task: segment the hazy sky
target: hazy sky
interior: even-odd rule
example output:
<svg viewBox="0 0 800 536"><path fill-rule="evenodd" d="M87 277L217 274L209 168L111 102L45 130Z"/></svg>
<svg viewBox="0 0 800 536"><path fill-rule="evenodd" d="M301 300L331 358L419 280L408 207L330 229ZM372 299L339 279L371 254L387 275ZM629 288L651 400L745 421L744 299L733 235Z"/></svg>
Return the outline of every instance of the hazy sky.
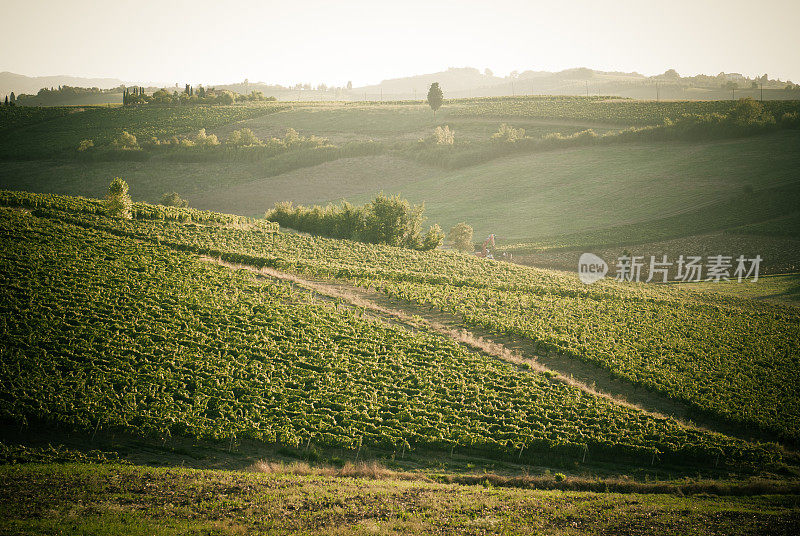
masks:
<svg viewBox="0 0 800 536"><path fill-rule="evenodd" d="M637 71L649 75L673 68L683 75L740 72L748 76L764 74L800 82L800 48L797 41L800 0L673 0L658 2L637 0L499 1L333 1L167 0L151 1L25 0L6 7L0 22L0 69L33 76L63 74L98 77L115 77L131 82L186 83L218 83L244 80L287 84L301 82L343 85L350 79L357 86L396 77L466 66L491 69L502 76L513 70L557 70L583 66L603 70Z"/></svg>

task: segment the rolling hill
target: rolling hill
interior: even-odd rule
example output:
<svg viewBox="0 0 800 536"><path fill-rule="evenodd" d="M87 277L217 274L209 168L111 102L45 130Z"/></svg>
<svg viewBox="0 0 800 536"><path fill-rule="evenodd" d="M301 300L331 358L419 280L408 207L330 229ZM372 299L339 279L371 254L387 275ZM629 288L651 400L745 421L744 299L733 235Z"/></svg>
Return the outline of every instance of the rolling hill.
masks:
<svg viewBox="0 0 800 536"><path fill-rule="evenodd" d="M176 191L200 208L259 217L278 200L304 204L369 200L379 192L398 193L415 202L425 202L429 220L446 228L462 220L474 226L477 240L494 232L505 250L520 254L549 249L611 247L746 229L785 214L797 183L796 171L800 160L798 130L786 129L736 137L662 141L646 139L607 144L576 144L567 139L542 149L534 145L479 158L454 168L421 158L437 125L448 125L455 133L455 146L434 148L439 154L494 150L489 139L503 122L522 129L533 142L556 134L567 138L588 129L610 141L617 131L638 124L643 129L684 113L706 114L727 113L735 104L728 102L653 102L558 97L548 98L471 99L448 102L435 118L427 107L416 103L392 104L293 103L262 106L130 109L48 109L47 115L34 109L0 129L0 187L101 197L111 176L122 176L130 182L134 198L156 203L164 192ZM125 129L146 143L154 137L164 140L191 136L201 127L224 141L235 131L250 128L259 139L282 138L290 128L305 136L320 136L322 147L259 155L255 148L234 153L220 146L214 153L156 147L125 151L108 150L110 141ZM765 103L775 117L789 112L797 105L789 100ZM545 266L563 267L559 260L517 256ZM97 148L82 154L76 150L82 139L91 139Z"/></svg>

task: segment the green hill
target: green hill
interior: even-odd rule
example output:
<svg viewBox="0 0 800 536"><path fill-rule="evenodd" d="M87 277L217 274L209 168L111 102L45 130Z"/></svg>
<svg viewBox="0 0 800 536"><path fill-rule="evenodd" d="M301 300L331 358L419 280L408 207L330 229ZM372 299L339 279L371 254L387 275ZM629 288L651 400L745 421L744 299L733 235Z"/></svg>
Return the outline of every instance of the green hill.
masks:
<svg viewBox="0 0 800 536"><path fill-rule="evenodd" d="M751 532L792 527L797 521L797 442L798 308L671 287L603 282L587 287L569 275L443 251L426 252L278 232L269 222L190 209L134 204L130 220L107 217L101 200L1 191L0 200L0 416L0 472L7 483L0 492L5 532L121 534L238 534L250 531L361 534L377 520L396 534L502 526L525 531L563 527L601 526L610 532L672 528ZM622 402L539 365L533 354L592 364L626 384L687 407L691 416L713 425L714 432ZM469 345L464 331L442 330L411 314L415 303L427 306L430 318L458 317L465 328L523 337L537 352L521 357L495 351L488 339ZM322 294L319 288L347 288L379 293L408 314L391 314L349 294Z"/></svg>
<svg viewBox="0 0 800 536"><path fill-rule="evenodd" d="M266 295L251 303L247 297L248 278L227 280L232 276L197 262L195 256L171 252L184 251L257 267L267 266L290 273L333 278L371 286L402 301L426 304L462 318L467 325L484 326L495 332L519 335L533 342L540 352L552 352L597 364L617 376L688 403L694 411L795 441L799 412L791 378L796 375L797 310L757 302L713 299L660 286L602 282L587 288L573 276L484 260L448 252L421 252L349 242L281 234L265 235L261 227L251 230L236 221L222 226L153 219L117 220L104 217L94 202L7 192L1 197L6 205L37 208L33 215L4 210L7 240L6 281L26 281L9 287L8 304L19 303L34 290L18 296L15 287L37 289L37 281L50 281L50 287L40 287L34 293L46 301L58 297L69 300L72 286L88 289L84 280L90 272L102 281L105 260L115 266L107 269L109 281L126 282L118 288L154 296L152 307L138 295L120 295L116 302L150 310L122 312L109 333L129 333L117 323L123 318L138 318L145 314L158 314L150 324L157 326L155 338L144 342L144 347L170 339L169 335L225 312L206 329L232 336L229 343L211 345L208 333L177 342L184 352L199 347L217 352L231 345L234 359L258 346L237 325L252 324ZM444 354L457 352L447 359L472 359L453 346L427 346L439 365L445 367ZM370 340L379 354L402 340L397 333L376 334ZM449 436L420 437L421 443L462 445L457 427ZM278 288L266 310L278 310L281 301L304 302L303 296L284 295ZM301 338L308 341L324 340L341 328L330 327ZM173 313L164 313L158 301L173 303L178 294L187 298ZM31 324L20 324L19 333L43 333L34 327L47 318L32 317ZM518 436L502 434L516 449L535 428ZM36 265L49 269L40 276L25 263L37 258L46 259ZM59 341L54 352L75 335L52 335L46 339ZM294 323L307 324L303 317L323 315L322 309L301 314ZM116 307L101 300L96 306L111 314ZM72 322L55 319L57 328L71 330ZM218 308L219 313L196 309L202 302ZM346 353L349 343L334 336L336 346ZM581 443L565 430L564 445ZM55 310L66 312L72 308L68 301ZM650 447L625 440L635 450ZM26 235L44 241L34 247ZM312 356L305 351L296 354L301 361ZM140 283L157 286L136 291ZM61 279L62 291L50 290ZM114 248L123 246L132 250L115 253ZM403 344L423 344L413 337ZM91 299L86 314L95 314ZM192 286L176 293L190 279ZM442 377L458 378L453 370ZM397 351L409 356L411 347ZM345 314L346 323L359 323ZM322 364L319 356L307 362ZM502 436L490 436L488 445ZM184 322L169 329L169 322ZM599 439L597 445L615 443ZM408 442L409 432L399 433ZM537 394L531 400L546 400Z"/></svg>
<svg viewBox="0 0 800 536"><path fill-rule="evenodd" d="M462 220L474 225L477 238L493 233L512 250L570 245L581 247L649 241L756 225L779 215L757 207L721 226L718 213L745 193L797 186L800 141L797 129L783 129L731 138L709 136L680 141L604 139L603 143L567 139L540 146L533 143L554 133L567 137L586 129L609 135L629 125L652 125L687 114L730 113L735 104L729 101L697 102L659 102L570 97L519 97L449 100L436 117L421 103L289 103L277 105L65 109L55 108L7 112L0 127L0 187L75 195L102 196L110 177L121 176L130 182L135 199L156 203L164 192L177 191L199 208L259 216L277 201L287 200L302 204L323 204L344 199L360 203L380 192L399 193L415 202L425 202L430 221L446 228ZM268 148L180 147L169 144L190 139L202 127L223 141L234 131L249 127L258 138L282 137L287 129L296 129L303 137L322 136L319 147L290 147L279 151ZM520 146L494 147L488 140L503 122L525 130L529 140ZM436 125L447 125L455 131L455 145L449 148L418 142L430 138ZM140 145L136 150L114 150L109 143L124 130L136 135ZM764 108L776 118L797 108L797 101L769 101ZM433 165L449 154L469 156L458 167ZM94 147L80 153L77 148L82 139L92 139ZM147 145L153 137L167 145Z"/></svg>

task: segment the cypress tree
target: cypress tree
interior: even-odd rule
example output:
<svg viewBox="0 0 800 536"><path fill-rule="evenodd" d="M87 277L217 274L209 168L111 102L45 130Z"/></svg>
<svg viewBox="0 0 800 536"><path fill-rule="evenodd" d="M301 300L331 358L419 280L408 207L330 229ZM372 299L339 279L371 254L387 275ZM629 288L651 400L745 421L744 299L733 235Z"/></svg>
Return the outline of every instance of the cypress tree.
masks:
<svg viewBox="0 0 800 536"><path fill-rule="evenodd" d="M435 118L435 113L441 106L443 102L443 92L439 86L438 82L434 82L430 87L429 91L427 95L427 101L429 105L433 111Z"/></svg>

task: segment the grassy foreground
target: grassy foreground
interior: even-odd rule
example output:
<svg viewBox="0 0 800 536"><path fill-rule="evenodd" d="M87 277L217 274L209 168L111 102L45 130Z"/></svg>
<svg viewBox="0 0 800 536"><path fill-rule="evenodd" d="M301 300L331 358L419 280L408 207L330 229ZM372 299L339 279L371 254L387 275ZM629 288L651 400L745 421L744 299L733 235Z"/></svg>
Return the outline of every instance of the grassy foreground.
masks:
<svg viewBox="0 0 800 536"><path fill-rule="evenodd" d="M593 534L793 534L800 521L800 497L793 495L745 496L741 497L654 495L519 490L482 485L464 486L417 481L389 480L281 473L235 472L91 464L0 466L0 519L0 534L92 534L96 535L247 534L546 534L562 535Z"/></svg>

